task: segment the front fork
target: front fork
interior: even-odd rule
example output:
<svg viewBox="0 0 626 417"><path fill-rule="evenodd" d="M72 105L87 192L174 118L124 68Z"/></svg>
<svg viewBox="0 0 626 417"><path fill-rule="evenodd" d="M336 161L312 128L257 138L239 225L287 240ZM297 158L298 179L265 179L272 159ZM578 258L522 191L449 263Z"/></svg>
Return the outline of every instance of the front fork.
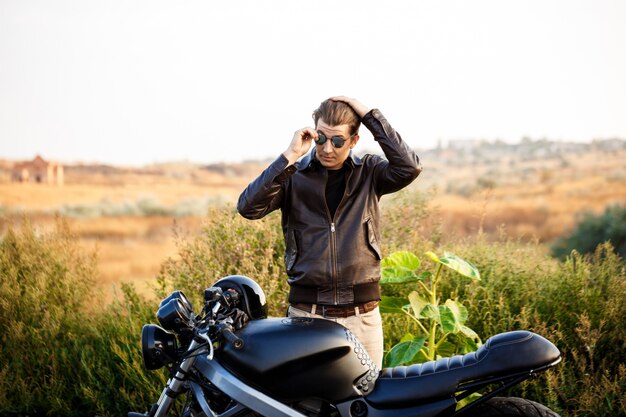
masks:
<svg viewBox="0 0 626 417"><path fill-rule="evenodd" d="M203 332L197 332L189 346L186 353L186 357L181 363L175 375L168 380L164 389L157 403L153 405L150 411L145 414L140 414L132 412L128 413L128 417L165 417L169 411L175 399L181 392L187 377L188 372L194 364L196 359L199 354L203 354L207 348L197 349L205 342L208 346L208 359L212 361L214 352L213 343L205 331ZM213 309L214 316L221 306L218 301Z"/></svg>
<svg viewBox="0 0 626 417"><path fill-rule="evenodd" d="M189 347L187 353L191 353L191 355L182 361L176 374L169 379L157 403L157 408L154 414L148 417L165 417L171 407L174 400L181 392L187 378L187 374L193 365L199 352L194 352L204 341L200 342L195 339L193 339ZM198 336L208 342L211 349L209 355L211 360L213 355L212 343L211 342L206 334L199 334Z"/></svg>

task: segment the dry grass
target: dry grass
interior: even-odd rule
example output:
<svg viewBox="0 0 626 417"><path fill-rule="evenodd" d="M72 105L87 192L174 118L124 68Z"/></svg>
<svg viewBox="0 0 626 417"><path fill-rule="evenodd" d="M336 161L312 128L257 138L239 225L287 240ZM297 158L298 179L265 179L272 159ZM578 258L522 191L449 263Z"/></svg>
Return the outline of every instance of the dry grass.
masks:
<svg viewBox="0 0 626 417"><path fill-rule="evenodd" d="M38 184L28 184L0 183L1 204L7 207L19 208L26 211L53 211L65 206L96 205L104 203L119 204L130 202L135 202L144 198L154 199L164 206L174 205L182 200L205 199L211 196L220 198L226 201L231 201L237 198L239 191L246 185L241 185L238 181L231 184L222 184L210 187L194 184L177 183L169 184L147 184L107 185L103 184L65 185L60 187Z"/></svg>
<svg viewBox="0 0 626 417"><path fill-rule="evenodd" d="M98 253L100 281L106 300L110 301L119 288L120 283L133 283L140 294L151 297L154 279L165 259L177 257L177 246L175 236L183 237L197 233L202 219L198 217L175 218L167 217L115 217L83 220L70 219L70 223L75 231L81 236L81 243L87 250L94 250Z"/></svg>
<svg viewBox="0 0 626 417"><path fill-rule="evenodd" d="M609 205L626 204L626 150L612 153L577 154L563 156L557 160L546 159L514 164L501 164L497 166L490 164L462 168L452 167L448 176L446 166L434 164L435 177L444 178L443 184L428 177L427 170L423 175L441 191L434 194L433 203L440 213L443 225L448 232L460 235L475 233L480 229L487 233L496 234L504 227L508 235L515 238L536 239L542 242L549 242L572 229L583 212L601 213Z"/></svg>
<svg viewBox="0 0 626 417"><path fill-rule="evenodd" d="M170 216L161 216L139 217L108 217L77 219L71 218L67 219L71 230L78 235L82 247L88 251L98 253L98 281L106 301L111 301L115 293L119 291L121 283L133 283L141 294L148 296L152 294L151 284L159 270L163 261L170 257L175 258L177 254L176 239L197 234L203 218L195 217L174 218ZM29 217L41 232L54 230L55 225L55 217L48 215L34 215ZM19 227L21 219L17 217L0 222L4 230L8 221Z"/></svg>
<svg viewBox="0 0 626 417"><path fill-rule="evenodd" d="M99 281L110 299L120 282L133 282L144 295L150 292L148 284L156 276L163 261L177 254L175 233L193 236L199 232L205 211L180 216L176 211L181 202L199 202L200 210L207 204L233 203L241 191L264 167L260 164L251 164L232 173L226 170L224 174L174 166L158 170L151 168L144 171L117 171L112 175L105 175L95 169L91 172L83 168L69 174L65 186L61 187L33 184L0 183L0 232L5 229L4 222L20 222L20 213L26 213L37 226L45 229L54 226L54 213L68 207L87 207L135 205L144 198L164 209L165 214L145 216L125 214L123 210L107 217L77 216L69 219L71 227L79 235L84 248L97 250L99 257ZM549 242L573 227L580 213L587 211L599 213L609 204L626 203L626 151L612 153L564 155L557 160L548 159L515 163L503 161L468 166L447 163L434 158L423 162L426 169L410 189L425 192L435 185L437 189L428 205L435 210L446 236L453 238L476 234L479 230L488 235L497 235L504 229L509 237Z"/></svg>
<svg viewBox="0 0 626 417"><path fill-rule="evenodd" d="M484 232L496 234L499 228L504 227L509 235L516 238L537 239L542 242L551 241L569 230L575 225L579 215L584 212L601 213L608 205L626 203L626 182L615 182L599 176L595 176L554 185L538 184L496 187L467 196L448 194L435 195L432 204L441 212L442 222L447 231L462 235L476 233L481 226Z"/></svg>
<svg viewBox="0 0 626 417"><path fill-rule="evenodd" d="M99 263L99 282L108 301L112 298L122 282L133 282L141 293L147 295L151 293L150 287L164 260L177 254L175 235L183 236L197 234L207 206L234 202L247 183L258 170L255 165L251 164L252 173L238 176L227 173L222 174L187 165L172 165L132 169L92 167L78 167L67 169L65 185L61 187L39 184L22 184L0 181L0 216L0 234L5 229L7 223L20 224L22 214L26 214L37 227L43 231L53 229L55 214L70 212L69 223L85 249L97 251ZM146 202L164 212L154 215L141 215L141 205ZM96 215L103 210L115 213L108 216ZM181 208L185 214L180 215Z"/></svg>

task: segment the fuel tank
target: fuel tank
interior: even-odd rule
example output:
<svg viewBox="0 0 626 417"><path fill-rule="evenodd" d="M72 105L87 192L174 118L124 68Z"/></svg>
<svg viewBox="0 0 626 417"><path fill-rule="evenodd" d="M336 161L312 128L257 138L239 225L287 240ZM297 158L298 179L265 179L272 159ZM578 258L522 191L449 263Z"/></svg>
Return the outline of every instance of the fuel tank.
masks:
<svg viewBox="0 0 626 417"><path fill-rule="evenodd" d="M309 318L271 318L251 321L242 329L236 333L244 342L244 347L238 351L228 342L215 354L221 364L245 382L266 393L286 402L297 401L307 398L315 397L334 403L371 392L379 372L362 346L349 330L339 324L328 320Z"/></svg>

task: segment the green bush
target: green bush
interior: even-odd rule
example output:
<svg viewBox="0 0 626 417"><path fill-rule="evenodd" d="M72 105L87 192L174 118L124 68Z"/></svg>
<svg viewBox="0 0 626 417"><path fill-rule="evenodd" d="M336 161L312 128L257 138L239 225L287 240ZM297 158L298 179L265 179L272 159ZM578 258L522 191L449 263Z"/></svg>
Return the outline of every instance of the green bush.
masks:
<svg viewBox="0 0 626 417"><path fill-rule="evenodd" d="M26 222L18 229L10 228L0 242L0 415L119 416L130 410L144 410L157 400L166 376L164 371L148 372L142 368L139 342L142 324L152 322L158 302L138 296L132 287L125 286L118 300L104 307L92 286L97 277L97 256L82 251L77 239L61 220L53 232L41 233ZM546 404L566 416L625 416L626 375L626 326L626 265L609 244L600 245L591 255L572 254L564 261L554 260L540 244L510 241L488 242L480 237L452 243L443 242L435 227L422 227L422 222L431 221L421 197L406 194L384 207L384 256L397 250L452 252L476 265L482 276L480 284L449 275L440 281L440 297L459 300L469 312L466 325L476 331L483 341L499 332L521 329L533 330L554 342L563 352L563 363L535 380L522 384L511 392ZM165 261L155 283L157 299L175 288L183 289L195 303L197 309L202 290L226 274L244 274L256 279L268 294L271 316L284 316L288 290L283 262L284 246L278 213L258 221L243 220L232 207L211 210L200 235L179 241L179 256ZM386 349L401 340L410 320L395 314L383 316ZM385 285L383 295L400 296L403 289ZM433 270L436 264L425 257L424 268Z"/></svg>
<svg viewBox="0 0 626 417"><path fill-rule="evenodd" d="M570 234L560 239L553 245L552 249L553 255L563 259L574 250L584 254L588 254L593 253L598 245L605 242L610 241L615 250L622 258L626 259L626 205L621 206L616 205L608 207L602 215L595 215L591 213L584 214L582 219Z"/></svg>
<svg viewBox="0 0 626 417"><path fill-rule="evenodd" d="M142 368L138 339L142 324L152 320L154 307L136 295L132 288L125 286L123 299L105 307L98 301L99 295L92 290L97 268L95 255L82 253L76 238L64 222L59 220L54 231L49 233L39 233L26 220L19 231L11 228L0 242L0 400L0 415L47 415L70 416L97 415L106 416L123 415L132 407L143 409L158 395L158 384L163 382L162 375L145 373Z"/></svg>
<svg viewBox="0 0 626 417"><path fill-rule="evenodd" d="M158 277L159 287L158 296L163 297L173 289L181 289L196 305L200 305L204 289L209 287L219 279L228 275L245 275L257 281L267 294L270 316L282 316L286 315L288 287L284 265L284 242L280 225L280 213L274 213L262 219L253 221L247 220L240 216L232 206L223 208L214 208L209 211L208 217L203 226L201 234L193 239L180 241L178 245L178 257L165 260Z"/></svg>
<svg viewBox="0 0 626 417"><path fill-rule="evenodd" d="M625 394L626 390L626 331L623 319L626 315L626 269L624 261L616 255L609 244L600 245L592 256L583 256L575 253L563 262L556 261L546 255L542 247L535 243L503 242L487 242L481 239L471 242L463 242L445 248L471 261L481 273L481 285L451 278L448 283L443 283L442 297L456 298L466 306L469 318L467 325L478 333L483 341L498 333L521 329L531 330L546 337L558 346L564 357L563 363L534 381L514 388L510 394L524 396L543 403L567 416L626 416ZM386 347L398 341L399 333L388 321L385 329Z"/></svg>

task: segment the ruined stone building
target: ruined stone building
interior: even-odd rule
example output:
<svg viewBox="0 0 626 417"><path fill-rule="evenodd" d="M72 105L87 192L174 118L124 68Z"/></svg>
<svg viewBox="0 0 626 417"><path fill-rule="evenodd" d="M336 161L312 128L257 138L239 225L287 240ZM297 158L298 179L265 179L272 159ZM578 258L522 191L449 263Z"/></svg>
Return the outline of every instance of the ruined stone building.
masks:
<svg viewBox="0 0 626 417"><path fill-rule="evenodd" d="M12 172L12 180L18 182L26 182L47 184L54 185L63 185L64 181L64 173L62 165L52 162L44 160L41 156L37 155L32 161L21 162L14 165Z"/></svg>

